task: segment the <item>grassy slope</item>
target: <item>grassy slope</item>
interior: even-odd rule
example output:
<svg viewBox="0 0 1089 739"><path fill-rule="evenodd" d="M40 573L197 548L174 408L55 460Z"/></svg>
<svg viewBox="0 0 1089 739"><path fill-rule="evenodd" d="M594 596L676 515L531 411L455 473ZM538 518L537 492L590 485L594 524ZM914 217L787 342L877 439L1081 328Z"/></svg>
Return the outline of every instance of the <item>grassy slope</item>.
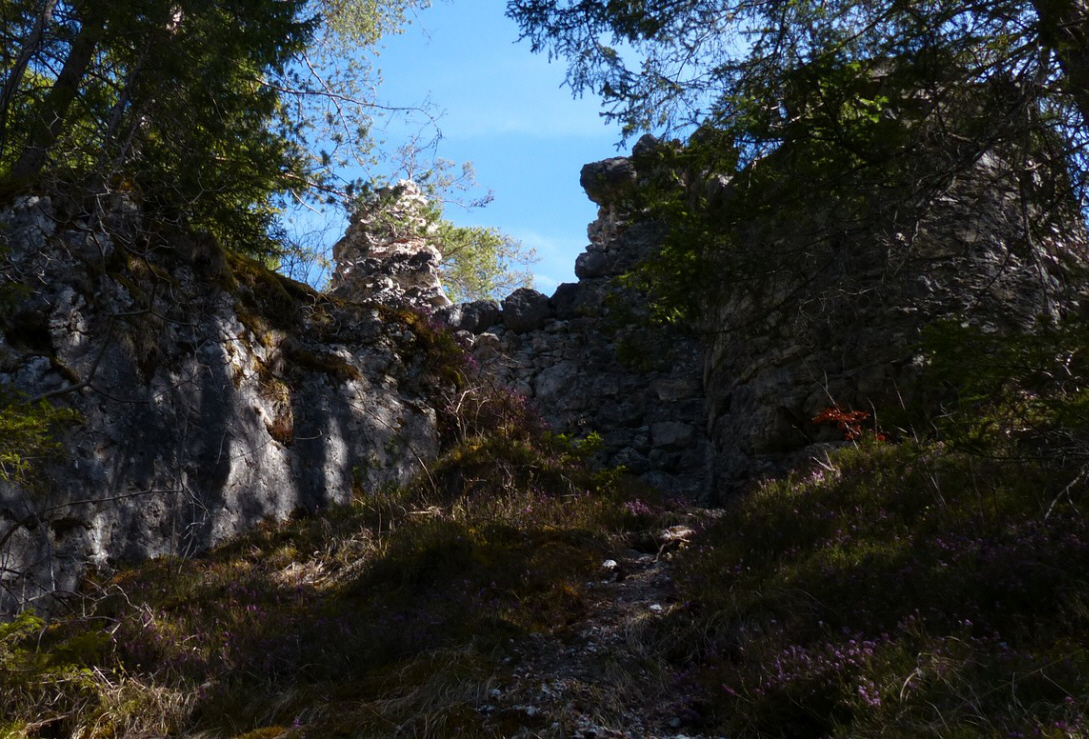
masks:
<svg viewBox="0 0 1089 739"><path fill-rule="evenodd" d="M197 560L153 560L89 588L80 614L45 625L30 616L0 629L0 705L4 706L0 736L134 736L152 734L227 736L387 736L399 725L411 734L443 736L456 730L470 735L507 736L526 716L483 716L476 711L511 644L531 633L557 634L584 615L583 585L628 531L642 528L651 515L645 503L627 507L615 476L589 474L571 443L538 432L516 433L499 426L489 437L467 436L407 490L357 491L357 503L313 517L263 528Z"/></svg>
<svg viewBox="0 0 1089 739"><path fill-rule="evenodd" d="M10 736L131 736L139 731L216 736L383 736L399 725L418 735L510 736L522 722L476 712L514 642L531 633L558 634L584 616L583 584L618 538L668 519L669 513L627 501L620 483L590 479L557 444L549 451L522 441L471 439L431 472L432 480L412 490L369 495L350 507L256 532L198 561L153 561L100 585L92 611L42 627L29 620L5 628L0 655L7 672L1 695ZM908 443L847 449L806 477L772 484L732 507L674 562L683 602L658 623L649 641L675 669L674 680L700 730L739 736L1084 736L1089 698L1088 610L1089 532L1081 511L1085 494L1028 463L995 463Z"/></svg>
<svg viewBox="0 0 1089 739"><path fill-rule="evenodd" d="M585 586L606 555L678 519L681 512L616 475L590 475L569 443L541 432L512 398L461 396L449 452L406 490L356 491L356 504L317 516L263 528L198 560L155 560L89 587L71 615L46 625L30 616L0 628L0 736L134 737L155 735L229 737L465 736L564 735L552 717L479 710L532 634L561 639L573 625L592 616ZM728 508L671 561L680 599L641 637L643 653L655 655L693 734L778 737L841 736L1089 736L1089 527L1084 516L1089 494L1079 468L1047 455L964 453L936 443L869 441L849 445L807 473L765 485Z"/></svg>
<svg viewBox="0 0 1089 739"><path fill-rule="evenodd" d="M661 628L694 634L679 642L699 666L691 676L694 692L703 696L713 724L732 733L771 736L1085 736L1089 729L1089 655L1086 651L1089 622L1089 527L1083 514L1087 500L1084 486L1066 489L1069 480L1031 461L1000 462L944 451L940 445L874 444L842 451L809 475L770 485L729 509L696 550L687 553L677 575L692 605Z"/></svg>

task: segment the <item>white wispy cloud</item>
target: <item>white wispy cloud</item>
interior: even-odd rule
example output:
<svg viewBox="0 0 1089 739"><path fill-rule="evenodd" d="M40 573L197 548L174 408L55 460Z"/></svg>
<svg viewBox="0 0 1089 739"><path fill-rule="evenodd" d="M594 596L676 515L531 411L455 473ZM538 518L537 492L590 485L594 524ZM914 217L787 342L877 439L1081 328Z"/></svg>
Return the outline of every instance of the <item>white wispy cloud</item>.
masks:
<svg viewBox="0 0 1089 739"><path fill-rule="evenodd" d="M533 272L533 288L542 293L549 295L553 294L560 283L551 276Z"/></svg>

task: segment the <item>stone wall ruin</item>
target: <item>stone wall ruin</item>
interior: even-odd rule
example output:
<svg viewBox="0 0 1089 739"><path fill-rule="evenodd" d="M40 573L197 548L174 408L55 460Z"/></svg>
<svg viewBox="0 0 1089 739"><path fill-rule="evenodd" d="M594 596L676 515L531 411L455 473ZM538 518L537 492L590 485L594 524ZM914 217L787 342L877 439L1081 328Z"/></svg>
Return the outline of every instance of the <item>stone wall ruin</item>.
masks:
<svg viewBox="0 0 1089 739"><path fill-rule="evenodd" d="M648 135L637 144L632 157L616 157L585 166L580 181L600 214L588 227L589 245L576 261L577 283L561 285L551 297L522 289L496 306L454 306L446 311L454 327L473 333L473 352L492 376L532 399L555 429L578 436L597 431L606 438L601 463L623 466L650 484L713 505L762 477L778 475L842 442L839 432L810 421L819 411L834 406L876 413L910 401L921 369L919 348L924 328L942 320L970 324L991 332L1018 332L1080 313L1085 298L1086 236L1077 216L1046 220L1040 206L1024 200L1018 172L997 152L987 152L922 208L909 236L879 219L841 244L816 276L805 275L805 284L770 284L763 305L747 291L722 291L722 301L709 307L707 323L684 330L654 329L639 308L644 298L617 279L658 248L668 228L634 207L632 193L656 173L638 170L657 141ZM772 228L754 223L744 246L760 258L761 250L793 238L790 223ZM689 186L729 191L727 178L703 172Z"/></svg>
<svg viewBox="0 0 1089 739"><path fill-rule="evenodd" d="M22 197L0 212L1 282L22 291L0 328L0 383L34 397L56 394L85 418L66 435L67 457L49 468L47 498L0 485L0 611L41 602L75 586L88 565L107 571L127 560L198 552L259 523L334 504L410 478L440 451L436 415L444 390L421 358L418 335L393 314L407 305L429 312L457 331L482 368L481 381L504 385L528 396L552 429L579 438L601 434L600 465L621 465L647 483L702 504L715 504L764 475L779 475L837 440L808 420L829 404L875 411L901 401L919 374L917 342L924 327L942 319L971 323L990 331L1030 331L1040 321L1078 314L1083 303L1086 240L1076 218L1054 228L1023 197L1013 168L990 152L928 204L910 236L880 222L854 236L806 287L771 285L794 296L789 309L765 310L748 293L725 291L704 325L664 329L647 323L643 296L618 278L660 246L669 226L649 218L630 197L647 176L638 154L657 144L644 138L633 155L586 165L581 182L600 213L588 229L589 245L576 261L577 283L560 285L551 297L525 288L500 301L450 305L437 276L441 256L416 218L425 203L415 187L401 183L361 209L337 247L331 299L285 279L264 277L209 243L178 237L168 242L122 199L108 208L108 225L50 198ZM745 247L758 251L790 238L790 223L770 229L755 223ZM703 172L694 185L728 189L725 178Z"/></svg>

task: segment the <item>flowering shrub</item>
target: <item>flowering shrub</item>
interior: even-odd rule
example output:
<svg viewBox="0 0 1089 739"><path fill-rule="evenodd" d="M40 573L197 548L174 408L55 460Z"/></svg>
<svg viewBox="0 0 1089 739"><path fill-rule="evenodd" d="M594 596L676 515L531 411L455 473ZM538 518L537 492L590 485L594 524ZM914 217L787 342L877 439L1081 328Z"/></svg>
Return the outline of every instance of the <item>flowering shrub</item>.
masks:
<svg viewBox="0 0 1089 739"><path fill-rule="evenodd" d="M426 371L453 387L463 388L478 374L479 368L475 360L465 349L453 331L427 308L408 303L402 303L398 305L384 304L377 306L387 319L410 328L411 336L406 340L415 342L415 354L408 358L422 363Z"/></svg>

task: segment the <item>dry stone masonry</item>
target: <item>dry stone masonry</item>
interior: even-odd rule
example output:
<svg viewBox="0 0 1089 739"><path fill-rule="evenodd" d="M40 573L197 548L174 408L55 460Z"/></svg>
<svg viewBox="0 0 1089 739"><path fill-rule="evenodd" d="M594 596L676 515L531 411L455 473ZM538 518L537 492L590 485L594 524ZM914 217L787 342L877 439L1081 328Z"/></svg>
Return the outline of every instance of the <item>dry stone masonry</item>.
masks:
<svg viewBox="0 0 1089 739"><path fill-rule="evenodd" d="M660 247L668 226L650 219L634 204L639 186L657 173L638 169L659 142L647 135L636 146L631 157L616 157L584 166L580 182L600 213L588 229L590 244L574 265L579 282L560 286L550 298L531 290L518 290L500 305L474 304L446 309L453 325L475 335L472 349L487 372L531 399L555 429L580 437L596 431L606 440L599 462L621 466L660 488L714 505L762 476L779 475L842 440L838 432L810 421L821 410L834 406L876 413L912 402L922 363L919 346L926 327L942 320L971 324L990 332L1031 331L1042 322L1080 314L1086 293L1086 236L1076 217L1047 220L1040 206L1022 199L1025 191L1016 171L999 152L988 152L922 207L910 235L879 219L838 245L816 276L804 275L805 285L769 279L760 301L748 290L721 290L705 324L686 331L654 329L640 309L643 298L617 279ZM759 259L769 249L797 249L801 226L756 223L742 246ZM729 178L705 172L689 178L689 187L728 198Z"/></svg>
<svg viewBox="0 0 1089 739"><path fill-rule="evenodd" d="M580 439L596 432L604 442L597 461L606 466L620 466L652 486L696 500L707 499L711 448L706 431L706 411L702 388L702 349L696 336L652 329L638 310L642 297L616 279L661 242L663 226L653 223L628 223L617 214L616 205L628 186L628 160L615 159L585 167L582 181L595 183L587 190L600 207L599 218L589 225L590 246L576 261L577 283L561 284L550 298L532 289L519 289L490 310L483 304L470 304L446 312L455 328L471 333L472 350L486 374L531 399L544 420L555 430ZM613 186L599 184L598 171L619 173Z"/></svg>

